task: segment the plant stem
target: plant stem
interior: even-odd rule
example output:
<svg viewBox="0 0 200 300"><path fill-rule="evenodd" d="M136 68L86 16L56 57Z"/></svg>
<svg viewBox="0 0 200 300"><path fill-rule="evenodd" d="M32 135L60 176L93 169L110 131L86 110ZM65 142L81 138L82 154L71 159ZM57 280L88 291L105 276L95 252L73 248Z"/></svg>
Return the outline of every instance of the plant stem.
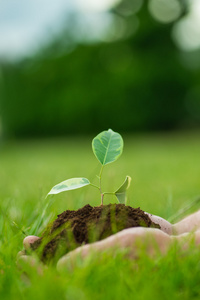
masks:
<svg viewBox="0 0 200 300"><path fill-rule="evenodd" d="M90 185L98 189L99 190L101 189L96 185L91 183L90 184Z"/></svg>
<svg viewBox="0 0 200 300"><path fill-rule="evenodd" d="M99 178L101 178L104 166L102 165L99 176Z"/></svg>
<svg viewBox="0 0 200 300"><path fill-rule="evenodd" d="M103 170L103 167L105 166L102 165L99 176L99 188L101 195L101 206L103 206L103 202L104 194L102 192L102 187L101 178Z"/></svg>
<svg viewBox="0 0 200 300"><path fill-rule="evenodd" d="M113 192L104 192L104 196L105 194L110 195L115 195L115 193Z"/></svg>
<svg viewBox="0 0 200 300"><path fill-rule="evenodd" d="M103 205L103 201L104 195L115 195L115 193L113 192L105 192L101 194L101 199L102 199L101 201L101 205Z"/></svg>
<svg viewBox="0 0 200 300"><path fill-rule="evenodd" d="M101 206L103 206L103 203L104 193L101 193Z"/></svg>

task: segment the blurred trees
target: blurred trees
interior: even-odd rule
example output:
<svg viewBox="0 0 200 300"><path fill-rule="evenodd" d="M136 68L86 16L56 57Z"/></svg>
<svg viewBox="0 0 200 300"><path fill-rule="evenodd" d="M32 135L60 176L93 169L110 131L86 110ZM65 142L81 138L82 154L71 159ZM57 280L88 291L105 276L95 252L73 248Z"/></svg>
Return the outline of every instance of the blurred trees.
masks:
<svg viewBox="0 0 200 300"><path fill-rule="evenodd" d="M63 51L63 46L68 38L73 40L69 32L63 31L62 35L30 59L15 63L1 63L3 75L3 90L0 103L5 135L18 137L58 135L94 132L109 128L120 131L157 130L166 130L200 125L200 94L199 81L200 73L199 69L189 69L181 62L181 53L174 44L171 38L172 23L168 24L163 24L153 19L147 8L147 2L145 2L137 14L139 25L136 33L126 34L130 30L136 15L122 16L117 8L112 12L124 20L127 28L123 36L112 41L95 43L79 43L70 51Z"/></svg>

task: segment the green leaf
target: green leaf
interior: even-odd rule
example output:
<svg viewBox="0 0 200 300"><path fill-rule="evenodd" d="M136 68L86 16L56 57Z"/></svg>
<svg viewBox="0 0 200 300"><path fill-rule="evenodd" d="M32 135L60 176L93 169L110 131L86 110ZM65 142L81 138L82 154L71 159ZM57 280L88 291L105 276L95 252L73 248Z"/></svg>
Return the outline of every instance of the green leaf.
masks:
<svg viewBox="0 0 200 300"><path fill-rule="evenodd" d="M123 149L123 140L120 134L115 132L110 129L108 131L104 131L99 134L93 139L92 144L92 148L94 153L96 157L103 166L117 160L122 153Z"/></svg>
<svg viewBox="0 0 200 300"><path fill-rule="evenodd" d="M124 204L126 203L126 192L129 187L131 182L131 178L130 176L126 176L126 178L123 184L118 189L115 193L116 196L119 202L119 203Z"/></svg>
<svg viewBox="0 0 200 300"><path fill-rule="evenodd" d="M77 189L85 186L90 184L90 181L86 178L72 178L58 184L54 186L48 194L49 195L53 194L57 194L61 192Z"/></svg>

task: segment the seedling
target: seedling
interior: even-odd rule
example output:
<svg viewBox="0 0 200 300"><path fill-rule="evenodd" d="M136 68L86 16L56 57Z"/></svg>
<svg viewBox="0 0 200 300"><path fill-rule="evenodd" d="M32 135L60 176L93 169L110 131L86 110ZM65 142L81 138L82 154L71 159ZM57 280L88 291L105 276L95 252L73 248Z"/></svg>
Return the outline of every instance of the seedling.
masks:
<svg viewBox="0 0 200 300"><path fill-rule="evenodd" d="M105 166L106 165L115 161L119 158L123 151L123 140L120 134L113 131L110 128L108 131L104 131L99 134L93 139L92 144L92 148L95 155L98 160L101 164L100 174L97 176L99 180L99 184L98 186L92 183L86 178L72 178L64 181L54 186L48 194L48 195L57 194L61 192L77 189L85 186L90 185L96 188L100 191L101 199L101 205L103 205L103 200L105 194L115 195L119 203L126 204L126 191L130 185L131 180L131 176L126 176L126 178L122 185L114 192L102 192L102 173Z"/></svg>

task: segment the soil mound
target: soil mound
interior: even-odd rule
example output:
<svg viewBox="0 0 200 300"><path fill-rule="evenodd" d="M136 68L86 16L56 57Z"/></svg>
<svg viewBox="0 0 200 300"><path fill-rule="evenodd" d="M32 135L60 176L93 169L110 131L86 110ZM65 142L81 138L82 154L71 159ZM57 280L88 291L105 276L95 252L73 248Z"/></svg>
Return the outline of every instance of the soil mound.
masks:
<svg viewBox="0 0 200 300"><path fill-rule="evenodd" d="M48 225L41 238L32 245L32 249L36 251L42 261L46 263L57 259L68 252L83 244L101 240L113 234L126 228L142 226L143 227L148 227L161 228L158 224L153 223L146 213L139 208L134 208L120 204L111 204L103 206L93 207L87 205L82 208L75 211L71 210L67 210L60 214L54 222Z"/></svg>

